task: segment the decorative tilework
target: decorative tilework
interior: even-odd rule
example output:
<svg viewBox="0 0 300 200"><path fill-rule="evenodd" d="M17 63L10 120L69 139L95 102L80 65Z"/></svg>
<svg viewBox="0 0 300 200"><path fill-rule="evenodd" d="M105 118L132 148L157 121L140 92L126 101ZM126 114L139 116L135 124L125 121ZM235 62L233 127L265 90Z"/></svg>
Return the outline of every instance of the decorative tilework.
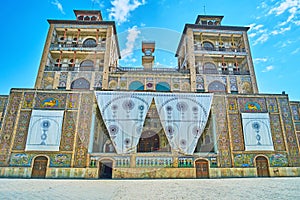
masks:
<svg viewBox="0 0 300 200"><path fill-rule="evenodd" d="M60 74L59 83L59 87L66 87L68 76L68 72L61 72Z"/></svg>
<svg viewBox="0 0 300 200"><path fill-rule="evenodd" d="M229 126L230 130L231 138L233 146L233 151L243 151L244 149L244 140L243 136L241 123L241 119L239 114L230 114L229 116L230 128Z"/></svg>
<svg viewBox="0 0 300 200"><path fill-rule="evenodd" d="M10 166L21 167L30 167L32 164L34 156L41 155L42 154L35 154L17 153L12 153L10 160ZM71 160L72 154L58 154L54 153L56 154L47 154L48 157L49 155L50 161L49 167L70 167Z"/></svg>
<svg viewBox="0 0 300 200"><path fill-rule="evenodd" d="M254 167L253 161L255 156L255 154L234 154L234 166L237 167Z"/></svg>
<svg viewBox="0 0 300 200"><path fill-rule="evenodd" d="M220 166L223 167L231 167L230 143L229 140L228 126L226 118L226 110L225 101L224 97L218 96L214 96L213 101L213 110L216 116L215 121L216 119L216 128L218 144L220 162Z"/></svg>
<svg viewBox="0 0 300 200"><path fill-rule="evenodd" d="M64 109L66 104L66 94L58 93L37 93L36 100L35 108L39 108L54 109Z"/></svg>
<svg viewBox="0 0 300 200"><path fill-rule="evenodd" d="M228 99L227 97L228 112L231 113L238 113L238 110L237 99L233 97L229 97Z"/></svg>
<svg viewBox="0 0 300 200"><path fill-rule="evenodd" d="M238 91L238 87L236 77L230 77L230 90L232 91L236 91L234 92Z"/></svg>
<svg viewBox="0 0 300 200"><path fill-rule="evenodd" d="M5 106L6 107L8 100L8 96L0 96L0 113L3 109L4 111Z"/></svg>
<svg viewBox="0 0 300 200"><path fill-rule="evenodd" d="M72 154L51 154L49 155L50 159L50 163L49 166L52 167L70 167L71 163Z"/></svg>
<svg viewBox="0 0 300 200"><path fill-rule="evenodd" d="M274 149L277 151L285 151L285 147L284 140L283 138L281 125L280 120L280 116L278 115L273 114L271 115L270 116L270 121L272 136L273 143L274 145Z"/></svg>
<svg viewBox="0 0 300 200"><path fill-rule="evenodd" d="M249 77L241 77L241 84L242 88L241 86L242 91L241 92L245 94L249 94L253 93L252 85L251 82L251 78Z"/></svg>
<svg viewBox="0 0 300 200"><path fill-rule="evenodd" d="M98 72L95 73L94 87L98 88L102 88L102 73Z"/></svg>
<svg viewBox="0 0 300 200"><path fill-rule="evenodd" d="M71 82L72 82L77 79L79 78L83 78L89 81L90 81L92 77L92 73L94 72L71 72Z"/></svg>
<svg viewBox="0 0 300 200"><path fill-rule="evenodd" d="M60 147L60 151L72 151L73 149L74 139L76 127L77 112L76 112L69 111L65 113L64 123L63 127L63 131L61 139Z"/></svg>
<svg viewBox="0 0 300 200"><path fill-rule="evenodd" d="M75 153L75 161L74 166L77 167L84 167L86 166L87 158L87 151L89 140L90 129L91 123L92 109L94 94L92 93L82 94L80 109L79 118L80 116L78 127L78 135Z"/></svg>
<svg viewBox="0 0 300 200"><path fill-rule="evenodd" d="M54 80L55 72L44 72L44 75L42 81L41 87L47 89L53 89L53 84Z"/></svg>
<svg viewBox="0 0 300 200"><path fill-rule="evenodd" d="M199 74L196 78L196 89L199 90L204 90L204 81L202 77L203 76L199 76Z"/></svg>
<svg viewBox="0 0 300 200"><path fill-rule="evenodd" d="M278 109L277 102L276 98L268 98L266 99L268 110L270 113L278 113Z"/></svg>
<svg viewBox="0 0 300 200"><path fill-rule="evenodd" d="M24 98L22 108L25 109L29 109L33 108L33 102L35 94L32 92L25 92L24 94Z"/></svg>
<svg viewBox="0 0 300 200"><path fill-rule="evenodd" d="M279 154L268 155L270 163L270 166L273 167L286 167L288 166L288 162L287 155L285 154L281 154L277 153Z"/></svg>
<svg viewBox="0 0 300 200"><path fill-rule="evenodd" d="M68 94L67 107L69 109L77 109L79 104L79 95L80 97L79 93L70 93Z"/></svg>
<svg viewBox="0 0 300 200"><path fill-rule="evenodd" d="M19 120L16 133L15 140L14 138L13 150L24 150L25 148L29 125L31 113L31 111L21 111L20 113Z"/></svg>
<svg viewBox="0 0 300 200"><path fill-rule="evenodd" d="M264 98L238 98L239 108L240 108L240 112L248 112L252 113L263 112L267 112L266 103Z"/></svg>
<svg viewBox="0 0 300 200"><path fill-rule="evenodd" d="M7 165L8 163L8 159L11 142L12 137L15 124L18 111L20 102L21 102L22 97L22 93L16 92L12 92L9 98L9 102L7 108L7 112L4 120L2 132L0 132L0 165Z"/></svg>
<svg viewBox="0 0 300 200"><path fill-rule="evenodd" d="M290 108L291 106L291 110L293 115L294 120L300 120L299 113L299 108L297 104L291 104Z"/></svg>
<svg viewBox="0 0 300 200"><path fill-rule="evenodd" d="M293 124L292 117L292 113L291 113L288 100L285 98L279 98L278 100L280 105L281 113L282 120L284 124L284 128L286 136L289 154L289 166L299 166L300 164L299 150L298 147L296 140L297 140Z"/></svg>

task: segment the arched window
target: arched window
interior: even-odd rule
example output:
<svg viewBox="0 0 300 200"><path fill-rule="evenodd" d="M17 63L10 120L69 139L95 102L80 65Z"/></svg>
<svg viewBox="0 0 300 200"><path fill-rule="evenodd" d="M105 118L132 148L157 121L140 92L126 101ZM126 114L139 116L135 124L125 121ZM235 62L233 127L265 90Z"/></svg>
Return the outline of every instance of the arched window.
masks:
<svg viewBox="0 0 300 200"><path fill-rule="evenodd" d="M204 43L203 41L203 47L205 50L209 50L210 51L214 50L214 45L210 42L205 41Z"/></svg>
<svg viewBox="0 0 300 200"><path fill-rule="evenodd" d="M88 80L87 82L87 80L83 78L79 78L79 79L74 80L71 85L71 89L85 89L89 90L90 88L90 84Z"/></svg>
<svg viewBox="0 0 300 200"><path fill-rule="evenodd" d="M83 47L96 47L97 45L96 40L92 38L90 38L86 39L83 43Z"/></svg>
<svg viewBox="0 0 300 200"><path fill-rule="evenodd" d="M208 62L204 64L204 74L218 74L218 71L215 64L211 62Z"/></svg>
<svg viewBox="0 0 300 200"><path fill-rule="evenodd" d="M213 82L209 84L208 89L209 92L225 92L226 90L226 88L224 84L219 81L213 81Z"/></svg>
<svg viewBox="0 0 300 200"><path fill-rule="evenodd" d="M89 21L90 19L90 17L89 16L85 16L84 19L85 21Z"/></svg>
<svg viewBox="0 0 300 200"><path fill-rule="evenodd" d="M156 91L170 91L170 85L166 82L160 82L156 84Z"/></svg>
<svg viewBox="0 0 300 200"><path fill-rule="evenodd" d="M98 18L96 16L92 16L91 19L93 21L94 21Z"/></svg>
<svg viewBox="0 0 300 200"><path fill-rule="evenodd" d="M77 20L78 19L79 20L83 20L83 16L78 16Z"/></svg>
<svg viewBox="0 0 300 200"><path fill-rule="evenodd" d="M80 68L80 71L92 71L94 68L94 62L91 60L85 60L81 62L80 66L79 70Z"/></svg>
<svg viewBox="0 0 300 200"><path fill-rule="evenodd" d="M144 85L139 81L133 81L135 82L131 82L129 86L129 90L142 90L140 91L144 90Z"/></svg>

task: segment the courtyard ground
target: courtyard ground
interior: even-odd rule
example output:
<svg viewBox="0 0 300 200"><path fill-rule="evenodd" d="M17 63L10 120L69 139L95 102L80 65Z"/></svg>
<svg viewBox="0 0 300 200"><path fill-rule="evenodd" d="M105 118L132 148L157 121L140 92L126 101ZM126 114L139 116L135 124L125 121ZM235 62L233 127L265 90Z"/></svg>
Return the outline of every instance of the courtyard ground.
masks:
<svg viewBox="0 0 300 200"><path fill-rule="evenodd" d="M221 179L164 179L154 180L150 179L134 180L80 180L58 179L0 179L0 199L73 199L82 199L86 200L91 199L126 199L130 200L137 199L149 199L153 200L168 199L300 199L300 177L294 178L243 178Z"/></svg>

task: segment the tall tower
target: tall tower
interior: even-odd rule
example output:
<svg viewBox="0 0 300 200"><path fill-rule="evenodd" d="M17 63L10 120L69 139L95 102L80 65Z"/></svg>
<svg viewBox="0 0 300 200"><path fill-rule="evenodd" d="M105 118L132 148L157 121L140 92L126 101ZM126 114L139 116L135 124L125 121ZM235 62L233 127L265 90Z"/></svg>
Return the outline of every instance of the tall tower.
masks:
<svg viewBox="0 0 300 200"><path fill-rule="evenodd" d="M191 80L191 90L197 92L240 93L248 93L246 94L258 93L258 89L247 35L248 27L228 26L220 25L224 16L216 16L198 15L195 24L186 24L177 51L178 63L180 69L186 69L190 70Z"/></svg>
<svg viewBox="0 0 300 200"><path fill-rule="evenodd" d="M100 11L73 10L77 20L48 20L50 26L43 52L35 85L35 88L40 89L79 89L90 90L102 88L107 88L108 76L110 68L116 68L120 54L116 32L115 22L109 21L103 21L102 16Z"/></svg>

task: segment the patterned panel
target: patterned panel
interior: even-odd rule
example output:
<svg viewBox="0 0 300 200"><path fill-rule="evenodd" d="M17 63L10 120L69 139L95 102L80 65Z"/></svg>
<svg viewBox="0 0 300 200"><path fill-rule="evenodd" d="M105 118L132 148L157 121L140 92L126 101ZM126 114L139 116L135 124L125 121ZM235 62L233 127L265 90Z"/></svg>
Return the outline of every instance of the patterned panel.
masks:
<svg viewBox="0 0 300 200"><path fill-rule="evenodd" d="M231 161L230 146L228 129L228 125L226 119L226 110L225 101L224 97L216 96L214 96L213 101L213 105L214 105L213 109L216 116L216 128L218 144L220 162L220 166L223 167L231 167Z"/></svg>
<svg viewBox="0 0 300 200"><path fill-rule="evenodd" d="M270 166L273 167L286 167L288 166L288 162L287 155L285 154L278 154L280 153L276 154L268 155L270 163Z"/></svg>
<svg viewBox="0 0 300 200"><path fill-rule="evenodd" d="M53 89L53 84L54 80L55 72L44 72L44 75L42 81L41 87L47 89Z"/></svg>
<svg viewBox="0 0 300 200"><path fill-rule="evenodd" d="M77 79L79 78L83 78L89 81L90 79L91 81L92 76L92 72L71 72L71 82L72 82Z"/></svg>
<svg viewBox="0 0 300 200"><path fill-rule="evenodd" d="M230 77L230 90L233 91L238 91L238 87L236 77Z"/></svg>
<svg viewBox="0 0 300 200"><path fill-rule="evenodd" d="M30 109L33 108L33 104L34 96L35 94L32 92L25 92L24 94L24 98L22 108L24 109L28 109L26 108Z"/></svg>
<svg viewBox="0 0 300 200"><path fill-rule="evenodd" d="M8 96L0 96L0 113L3 109L4 111L5 106L6 108Z"/></svg>
<svg viewBox="0 0 300 200"><path fill-rule="evenodd" d="M120 80L120 89L123 90L127 90L127 78L125 77L121 77Z"/></svg>
<svg viewBox="0 0 300 200"><path fill-rule="evenodd" d="M239 107L241 112L246 112L250 113L252 112L254 113L259 112L267 112L266 103L264 98L238 98Z"/></svg>
<svg viewBox="0 0 300 200"><path fill-rule="evenodd" d="M68 111L70 112L66 112L64 120L63 131L61 139L60 147L60 151L72 151L73 149L74 139L76 127L77 113L78 112L74 112Z"/></svg>
<svg viewBox="0 0 300 200"><path fill-rule="evenodd" d="M25 148L29 124L30 121L31 111L21 111L20 113L18 125L16 133L15 140L14 138L13 150L24 150Z"/></svg>
<svg viewBox="0 0 300 200"><path fill-rule="evenodd" d="M293 115L294 120L300 120L299 114L299 110L297 109L299 109L297 104L291 104L290 108L291 106L291 110Z"/></svg>
<svg viewBox="0 0 300 200"><path fill-rule="evenodd" d="M230 113L238 113L238 110L237 99L233 97L229 97L228 99L227 97L228 111Z"/></svg>
<svg viewBox="0 0 300 200"><path fill-rule="evenodd" d="M68 72L61 72L59 80L59 87L66 87L68 76Z"/></svg>
<svg viewBox="0 0 300 200"><path fill-rule="evenodd" d="M12 137L15 124L19 107L22 97L22 93L14 92L10 94L9 101L7 108L7 112L4 121L3 125L2 132L0 132L0 165L7 165L9 152Z"/></svg>
<svg viewBox="0 0 300 200"><path fill-rule="evenodd" d="M285 151L285 146L283 137L282 132L282 130L280 120L280 116L278 115L270 115L270 121L272 136L274 147L276 151Z"/></svg>
<svg viewBox="0 0 300 200"><path fill-rule="evenodd" d="M234 154L234 166L237 167L254 167L253 161L254 161L255 154Z"/></svg>
<svg viewBox="0 0 300 200"><path fill-rule="evenodd" d="M241 85L242 93L246 94L250 94L253 93L252 85L251 80L251 78L249 77L241 77Z"/></svg>
<svg viewBox="0 0 300 200"><path fill-rule="evenodd" d="M94 87L97 88L102 88L102 73L96 72L95 74Z"/></svg>
<svg viewBox="0 0 300 200"><path fill-rule="evenodd" d="M69 93L68 95L67 108L70 109L77 109L79 104L79 96L81 96L77 93Z"/></svg>
<svg viewBox="0 0 300 200"><path fill-rule="evenodd" d="M202 77L201 76L197 76L196 79L196 89L199 90L204 90L204 81Z"/></svg>
<svg viewBox="0 0 300 200"><path fill-rule="evenodd" d="M236 151L243 151L244 149L244 140L242 130L240 115L238 114L231 114L229 115L230 129L231 137L233 146L233 150Z"/></svg>
<svg viewBox="0 0 300 200"><path fill-rule="evenodd" d="M12 153L9 166L22 167L29 167L32 165L33 159L36 156L41 154L35 154L17 153ZM49 168L50 167L70 167L72 154L46 154L49 156L50 160Z"/></svg>
<svg viewBox="0 0 300 200"><path fill-rule="evenodd" d="M50 163L49 166L52 167L69 167L71 166L71 162L72 154L51 154L49 155L50 159Z"/></svg>
<svg viewBox="0 0 300 200"><path fill-rule="evenodd" d="M292 166L299 166L300 162L299 153L297 142L297 138L296 137L292 119L292 114L289 107L289 103L287 99L283 99L282 98L278 99L280 105L281 113L282 116L281 116L284 123L284 128L286 135L288 148L290 157L289 158L289 165Z"/></svg>
<svg viewBox="0 0 300 200"><path fill-rule="evenodd" d="M39 108L54 109L64 109L66 104L66 94L57 93L37 93L36 100L35 108Z"/></svg>
<svg viewBox="0 0 300 200"><path fill-rule="evenodd" d="M89 140L90 129L91 123L92 109L94 94L92 93L88 93L90 94L83 94L81 99L81 103L79 116L80 116L79 120L78 131L78 136L76 149L75 154L75 167L84 167L86 166L87 158L87 151Z"/></svg>
<svg viewBox="0 0 300 200"><path fill-rule="evenodd" d="M266 100L268 108L268 111L271 113L278 113L278 109L277 102L276 98L267 98Z"/></svg>

